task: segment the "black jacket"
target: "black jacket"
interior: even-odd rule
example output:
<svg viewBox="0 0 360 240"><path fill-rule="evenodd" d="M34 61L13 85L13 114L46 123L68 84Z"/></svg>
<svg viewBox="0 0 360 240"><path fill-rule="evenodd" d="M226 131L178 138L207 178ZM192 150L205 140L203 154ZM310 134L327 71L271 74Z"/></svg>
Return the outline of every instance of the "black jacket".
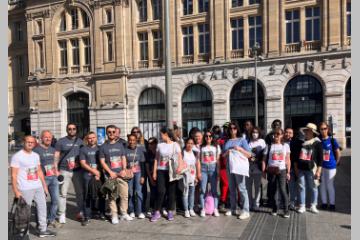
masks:
<svg viewBox="0 0 360 240"><path fill-rule="evenodd" d="M307 145L298 145L295 154L298 154L295 156L294 162L297 162L298 168L300 170L312 170L316 162L316 165L321 167L322 166L323 156L323 150L321 141L314 141L314 143Z"/></svg>

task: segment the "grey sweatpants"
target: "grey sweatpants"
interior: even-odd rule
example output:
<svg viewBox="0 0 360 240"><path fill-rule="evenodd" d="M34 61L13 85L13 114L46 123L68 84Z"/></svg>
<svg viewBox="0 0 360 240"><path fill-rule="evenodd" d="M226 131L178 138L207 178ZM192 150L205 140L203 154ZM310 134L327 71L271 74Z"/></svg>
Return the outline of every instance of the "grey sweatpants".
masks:
<svg viewBox="0 0 360 240"><path fill-rule="evenodd" d="M37 208L37 212L39 224L40 231L46 231L47 227L47 214L46 197L43 189L42 187L40 188L29 190L21 190L21 193L23 197L27 204L31 206L33 200L35 201Z"/></svg>

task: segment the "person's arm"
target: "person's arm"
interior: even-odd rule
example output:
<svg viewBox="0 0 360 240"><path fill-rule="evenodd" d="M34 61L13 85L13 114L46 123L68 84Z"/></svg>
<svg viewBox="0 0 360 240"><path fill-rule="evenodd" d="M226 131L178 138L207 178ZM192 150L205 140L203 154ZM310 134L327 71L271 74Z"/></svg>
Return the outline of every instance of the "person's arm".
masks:
<svg viewBox="0 0 360 240"><path fill-rule="evenodd" d="M141 172L141 176L140 183L143 184L144 184L145 180L145 173L146 175L145 168L145 158L144 153L142 150L140 153L140 157L139 164Z"/></svg>
<svg viewBox="0 0 360 240"><path fill-rule="evenodd" d="M316 144L316 155L317 153L316 159L317 169L315 174L315 178L318 179L320 179L321 175L322 166L323 158L323 148L321 143L319 142L320 143Z"/></svg>
<svg viewBox="0 0 360 240"><path fill-rule="evenodd" d="M243 155L247 158L250 158L251 156L251 151L246 140L242 139L241 142L241 146L235 146L235 149L243 154L245 154Z"/></svg>
<svg viewBox="0 0 360 240"><path fill-rule="evenodd" d="M160 158L159 151L156 151L156 155L154 160L154 164L152 176L154 181L158 180L157 179L157 169L158 161L160 161Z"/></svg>
<svg viewBox="0 0 360 240"><path fill-rule="evenodd" d="M339 165L340 164L341 154L340 150L338 147L335 152L335 153L334 157L335 155L336 164Z"/></svg>
<svg viewBox="0 0 360 240"><path fill-rule="evenodd" d="M100 177L100 172L98 170L91 167L87 164L86 160L80 160L80 164L82 168L96 176Z"/></svg>
<svg viewBox="0 0 360 240"><path fill-rule="evenodd" d="M56 175L59 176L60 173L59 172L58 167L60 159L60 151L56 150L54 154L54 166Z"/></svg>
<svg viewBox="0 0 360 240"><path fill-rule="evenodd" d="M17 183L17 179L19 168L15 167L11 167L11 171L12 187L13 191L15 195L15 198L20 198L22 195L18 188Z"/></svg>
<svg viewBox="0 0 360 240"><path fill-rule="evenodd" d="M125 155L122 155L121 158L122 165L122 169L119 173L118 176L123 177L126 175L125 171L127 167L127 163Z"/></svg>
<svg viewBox="0 0 360 240"><path fill-rule="evenodd" d="M262 159L262 167L261 171L262 169L262 174L265 179L266 177L266 168L267 154L268 148L266 145Z"/></svg>
<svg viewBox="0 0 360 240"><path fill-rule="evenodd" d="M286 160L285 158L286 164L286 165L287 171L286 169L287 176L287 180L290 180L290 171L291 165L290 156L290 152L287 152L286 155Z"/></svg>
<svg viewBox="0 0 360 240"><path fill-rule="evenodd" d="M48 194L49 195L47 184L46 184L43 172L40 164L38 164L37 173L40 180L42 184L44 191L47 197Z"/></svg>
<svg viewBox="0 0 360 240"><path fill-rule="evenodd" d="M177 153L178 156L178 168L176 170L177 173L179 174L183 168L184 166L184 162L182 156L181 150L179 145L176 143L177 144L176 147L177 148L180 148L176 150L178 151L178 155Z"/></svg>
<svg viewBox="0 0 360 240"><path fill-rule="evenodd" d="M201 181L202 178L201 173L201 166L200 159L199 155L201 155L197 152L195 156L196 160L196 171L198 180Z"/></svg>

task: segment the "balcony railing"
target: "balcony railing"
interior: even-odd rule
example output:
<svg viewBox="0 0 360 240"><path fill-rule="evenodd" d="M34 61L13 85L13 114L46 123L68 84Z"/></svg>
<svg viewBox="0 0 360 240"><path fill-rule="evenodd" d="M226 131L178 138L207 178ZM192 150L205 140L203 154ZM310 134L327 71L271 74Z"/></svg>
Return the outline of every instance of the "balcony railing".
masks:
<svg viewBox="0 0 360 240"><path fill-rule="evenodd" d="M148 60L142 60L138 62L138 66L140 69L143 68L148 68L149 67L149 63Z"/></svg>
<svg viewBox="0 0 360 240"><path fill-rule="evenodd" d="M80 67L78 66L72 66L71 69L71 73L74 74L75 74L80 72Z"/></svg>
<svg viewBox="0 0 360 240"><path fill-rule="evenodd" d="M285 52L287 53L300 52L301 47L300 43L289 43L291 44L286 44L285 47Z"/></svg>
<svg viewBox="0 0 360 240"><path fill-rule="evenodd" d="M320 50L321 46L321 42L319 41L305 41L303 42L304 50L307 51Z"/></svg>
<svg viewBox="0 0 360 240"><path fill-rule="evenodd" d="M64 75L68 73L68 67L60 67L59 69L59 73L60 75Z"/></svg>
<svg viewBox="0 0 360 240"><path fill-rule="evenodd" d="M163 60L161 59L154 59L153 61L152 59L153 67L160 67L158 68L162 67L163 63Z"/></svg>
<svg viewBox="0 0 360 240"><path fill-rule="evenodd" d="M244 50L242 49L234 49L236 50L232 50L231 53L231 58L235 58L233 59L239 58L243 58L244 56Z"/></svg>
<svg viewBox="0 0 360 240"><path fill-rule="evenodd" d="M91 72L91 66L89 65L84 65L83 68L83 72Z"/></svg>
<svg viewBox="0 0 360 240"><path fill-rule="evenodd" d="M198 57L198 62L209 62L209 54L207 53L201 53L203 54L199 54Z"/></svg>
<svg viewBox="0 0 360 240"><path fill-rule="evenodd" d="M189 55L187 56L183 56L182 59L182 63L185 64L190 64L194 63L194 59L193 55Z"/></svg>

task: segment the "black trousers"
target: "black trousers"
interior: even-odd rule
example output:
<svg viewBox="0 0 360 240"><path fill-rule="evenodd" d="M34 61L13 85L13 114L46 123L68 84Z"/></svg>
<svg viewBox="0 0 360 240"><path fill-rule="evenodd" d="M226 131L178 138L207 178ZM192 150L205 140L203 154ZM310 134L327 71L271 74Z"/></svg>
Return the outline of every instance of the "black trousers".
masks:
<svg viewBox="0 0 360 240"><path fill-rule="evenodd" d="M176 195L177 183L178 181L169 182L169 172L165 170L158 170L157 173L157 192L158 194L155 203L155 209L156 211L160 211L160 210L163 205L164 198L167 192L168 192L168 210L173 211L175 210L176 204Z"/></svg>
<svg viewBox="0 0 360 240"><path fill-rule="evenodd" d="M285 212L289 211L288 210L288 196L286 188L286 170L281 170L279 175L276 175L268 174L268 185L269 203L273 210L273 211L277 211L279 207L279 203L277 201L276 192L279 187L279 191L282 201L284 205Z"/></svg>

